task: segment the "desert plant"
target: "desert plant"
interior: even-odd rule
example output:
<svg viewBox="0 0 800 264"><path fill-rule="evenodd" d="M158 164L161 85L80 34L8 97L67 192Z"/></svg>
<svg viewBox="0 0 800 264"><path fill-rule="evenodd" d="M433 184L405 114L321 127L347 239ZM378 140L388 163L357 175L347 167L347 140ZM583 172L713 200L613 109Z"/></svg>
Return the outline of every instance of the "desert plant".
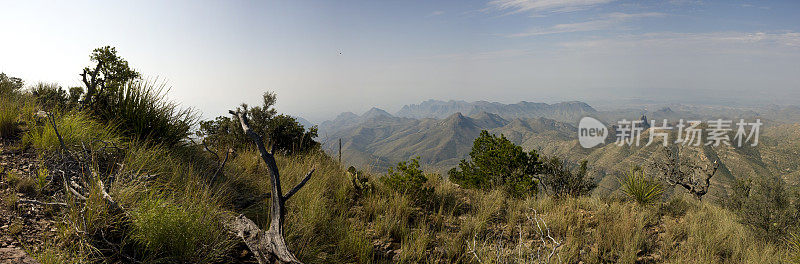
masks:
<svg viewBox="0 0 800 264"><path fill-rule="evenodd" d="M133 81L125 83L121 88L107 91L103 103L92 109L94 115L107 122L117 124L123 134L139 141L150 141L154 143L160 143L171 146L179 143L190 135L191 127L196 123L197 115L191 108L183 109L173 102L167 100L165 96L168 90L165 83L160 83L156 80L148 81Z"/></svg>
<svg viewBox="0 0 800 264"><path fill-rule="evenodd" d="M131 231L131 238L145 248L151 261L166 262L213 263L221 261L234 244L232 239L223 229L213 208L206 208L204 203L191 203L182 205L173 203L157 197L149 197L139 203L137 209L132 212Z"/></svg>
<svg viewBox="0 0 800 264"><path fill-rule="evenodd" d="M422 170L419 169L420 166L418 158L413 158L407 162L399 162L396 167L390 167L386 176L383 178L384 182L392 188L402 193L414 193L422 191L427 178Z"/></svg>
<svg viewBox="0 0 800 264"><path fill-rule="evenodd" d="M541 163L536 152L532 151L527 153L523 151L521 146L516 145L502 135L498 136L490 134L485 130L475 139L470 155L470 160L462 160L457 168L451 169L448 173L452 181L464 187L488 190L494 188L501 188L513 196L519 197L533 195L537 190L537 183L533 177L539 172Z"/></svg>
<svg viewBox="0 0 800 264"><path fill-rule="evenodd" d="M318 131L316 126L306 128L293 117L282 114L277 114L277 110L273 107L278 98L271 91L263 94L263 102L261 106L251 107L244 103L237 109L251 117L253 131L264 136L264 144L271 145L278 151L287 154L302 153L317 148L320 144L314 140ZM215 146L240 148L248 146L248 138L238 128L238 121L226 116L220 116L213 120L201 121L197 135L204 138L204 142Z"/></svg>
<svg viewBox="0 0 800 264"><path fill-rule="evenodd" d="M8 138L13 136L17 134L18 130L18 119L21 113L21 110L18 103L15 102L14 99L9 96L4 95L0 95L0 138Z"/></svg>
<svg viewBox="0 0 800 264"><path fill-rule="evenodd" d="M797 215L798 215L797 209L792 206L790 194L782 180L778 178L768 177L758 177L760 178L740 179L733 184L728 197L725 201L724 205L739 215L741 222L756 230L758 234L762 237L773 240L777 240L784 237L796 227L798 223Z"/></svg>
<svg viewBox="0 0 800 264"><path fill-rule="evenodd" d="M7 76L5 73L0 73L0 95L5 97L14 94L24 86L24 82L19 78Z"/></svg>
<svg viewBox="0 0 800 264"><path fill-rule="evenodd" d="M113 144L120 144L122 140L116 135L116 127L113 125L106 125L98 122L89 117L86 113L80 112L70 112L60 117L52 117L55 118L56 127L63 139L65 144L69 148L79 148L83 144L91 144L97 140L101 140ZM55 130L48 120L49 116L39 119L40 124L30 129L23 137L23 142L37 149L50 152L60 150L61 146Z"/></svg>
<svg viewBox="0 0 800 264"><path fill-rule="evenodd" d="M641 168L631 168L619 181L622 191L640 205L650 205L659 201L663 193L663 189L660 183L652 179L647 177Z"/></svg>
<svg viewBox="0 0 800 264"><path fill-rule="evenodd" d="M544 157L541 174L537 176L539 178L544 190L555 197L580 196L589 194L597 185L593 178L587 176L587 161L582 161L577 170L573 172L572 165L557 157Z"/></svg>

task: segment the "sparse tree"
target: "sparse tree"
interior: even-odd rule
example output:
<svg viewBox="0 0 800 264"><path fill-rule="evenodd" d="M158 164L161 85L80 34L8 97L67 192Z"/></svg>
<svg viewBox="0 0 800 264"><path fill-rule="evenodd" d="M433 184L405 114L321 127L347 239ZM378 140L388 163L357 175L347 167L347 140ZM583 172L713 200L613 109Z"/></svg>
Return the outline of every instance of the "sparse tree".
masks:
<svg viewBox="0 0 800 264"><path fill-rule="evenodd" d="M545 191L556 197L580 196L589 194L597 185L592 177L587 177L588 173L587 161L582 161L576 171L572 170L571 165L563 160L556 157L547 157L543 159L542 169L536 177L539 179Z"/></svg>
<svg viewBox="0 0 800 264"><path fill-rule="evenodd" d="M276 95L270 91L263 95L263 102L261 106L251 107L243 103L237 110L252 116L251 123L251 129L260 135L265 135L264 144L273 145L277 151L289 154L310 150L320 144L313 139L318 136L316 126L307 129L294 118L283 114L278 115L274 107L276 100ZM203 137L206 143L220 147L242 147L247 145L248 141L247 136L237 128L238 122L230 117L220 116L213 120L204 121L200 122L200 128L196 135Z"/></svg>
<svg viewBox="0 0 800 264"><path fill-rule="evenodd" d="M85 67L80 75L86 88L86 93L83 100L83 105L92 105L100 101L106 100L120 89L127 82L140 78L140 73L130 68L127 61L117 55L116 47L106 46L94 50L90 57L91 61L98 63L94 68L89 67Z"/></svg>

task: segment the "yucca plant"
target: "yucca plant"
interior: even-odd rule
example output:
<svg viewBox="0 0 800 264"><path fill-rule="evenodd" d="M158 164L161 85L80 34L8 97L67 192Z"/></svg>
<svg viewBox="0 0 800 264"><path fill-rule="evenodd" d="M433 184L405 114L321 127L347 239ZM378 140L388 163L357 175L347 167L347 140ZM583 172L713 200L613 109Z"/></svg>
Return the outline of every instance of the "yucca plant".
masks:
<svg viewBox="0 0 800 264"><path fill-rule="evenodd" d="M105 121L115 123L128 136L137 140L163 144L171 146L177 144L190 135L191 128L197 121L198 116L195 111L189 108L181 108L174 102L167 100L165 96L168 91L166 84L155 80L135 80L127 83L119 89L109 89L100 96L92 107L92 112L97 116Z"/></svg>
<svg viewBox="0 0 800 264"><path fill-rule="evenodd" d="M660 199L663 192L663 188L661 184L645 175L641 168L631 168L620 181L620 183L623 192L639 204L642 205L650 205L655 203Z"/></svg>

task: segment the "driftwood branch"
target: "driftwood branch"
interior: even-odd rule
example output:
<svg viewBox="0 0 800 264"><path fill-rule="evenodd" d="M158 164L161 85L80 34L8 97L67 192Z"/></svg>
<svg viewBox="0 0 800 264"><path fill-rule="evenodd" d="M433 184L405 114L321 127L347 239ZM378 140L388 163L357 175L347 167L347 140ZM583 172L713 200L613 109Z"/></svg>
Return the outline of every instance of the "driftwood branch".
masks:
<svg viewBox="0 0 800 264"><path fill-rule="evenodd" d="M263 143L261 136L250 129L246 113L239 111L228 111L238 119L245 134L249 136L256 145L262 159L267 166L272 190L270 218L271 218L269 228L265 231L262 230L249 219L242 215L225 224L236 234L237 234L254 254L259 263L263 264L270 263L301 263L288 249L283 234L283 224L286 212L285 205L285 201L305 185L310 178L312 171L308 173L305 179L291 190L286 196L282 195L279 171L274 156L274 144L270 144L271 151L267 151Z"/></svg>

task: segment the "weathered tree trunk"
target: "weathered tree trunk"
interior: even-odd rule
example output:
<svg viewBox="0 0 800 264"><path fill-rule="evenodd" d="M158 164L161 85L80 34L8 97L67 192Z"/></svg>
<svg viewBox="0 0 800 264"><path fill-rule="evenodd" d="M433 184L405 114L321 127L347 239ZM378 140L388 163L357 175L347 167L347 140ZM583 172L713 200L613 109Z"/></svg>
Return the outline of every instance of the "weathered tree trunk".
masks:
<svg viewBox="0 0 800 264"><path fill-rule="evenodd" d="M314 168L309 172L302 181L285 195L280 195L283 193L281 187L280 178L276 162L272 152L274 149L268 152L263 143L261 137L250 129L246 113L230 111L230 113L238 117L243 130L256 144L262 159L267 165L269 175L272 188L271 194L271 206L270 223L269 228L265 231L261 230L254 222L243 215L240 215L226 224L230 228L239 236L254 254L259 262L263 264L270 263L302 263L289 251L284 239L283 232L283 224L285 216L285 201L302 188L312 175Z"/></svg>

